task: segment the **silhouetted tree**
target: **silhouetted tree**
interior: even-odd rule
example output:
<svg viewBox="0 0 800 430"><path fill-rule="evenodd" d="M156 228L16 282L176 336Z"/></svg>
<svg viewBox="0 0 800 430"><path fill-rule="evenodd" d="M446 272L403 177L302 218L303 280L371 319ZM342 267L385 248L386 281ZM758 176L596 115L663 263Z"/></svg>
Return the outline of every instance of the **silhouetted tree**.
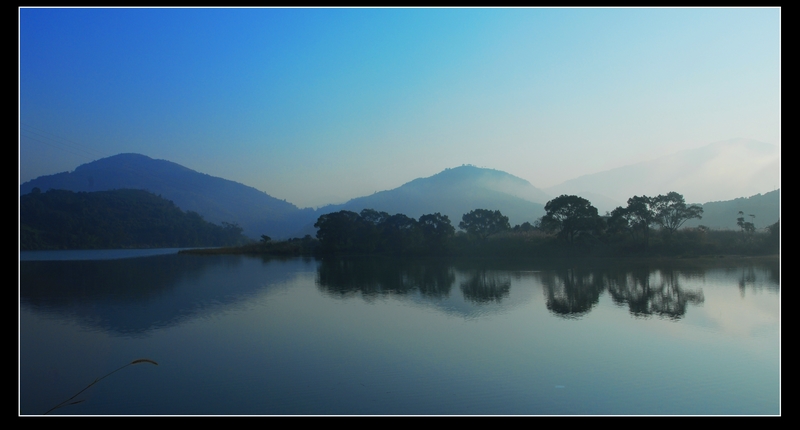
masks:
<svg viewBox="0 0 800 430"><path fill-rule="evenodd" d="M478 237L479 239L484 240L489 236L510 229L508 217L502 215L499 210L492 211L484 209L476 209L463 215L462 220L459 224L459 228L474 236Z"/></svg>
<svg viewBox="0 0 800 430"><path fill-rule="evenodd" d="M582 234L598 234L602 229L603 221L600 217L596 208L587 200L578 196L572 195L563 195L548 202L545 207L546 215L542 217L541 225L548 230L557 232L559 236L570 243L574 243L576 237Z"/></svg>
<svg viewBox="0 0 800 430"><path fill-rule="evenodd" d="M527 221L520 225L515 225L513 229L511 229L515 232L525 232L532 231L536 229L531 223Z"/></svg>
<svg viewBox="0 0 800 430"><path fill-rule="evenodd" d="M742 211L738 211L739 217L737 220L737 225L740 226L742 233L746 233L750 234L754 232L755 228L754 223L745 221L744 214ZM751 217L755 217L754 215L750 215Z"/></svg>
<svg viewBox="0 0 800 430"><path fill-rule="evenodd" d="M618 207L611 213L611 217L608 222L610 231L628 231L635 241L640 234L646 246L649 244L649 238L650 226L655 223L657 216L655 206L655 199L647 196L635 196L628 199L628 204L626 208Z"/></svg>
<svg viewBox="0 0 800 430"><path fill-rule="evenodd" d="M396 253L404 252L414 247L417 241L417 237L418 229L416 220L403 214L396 214L387 218L380 226L384 249Z"/></svg>
<svg viewBox="0 0 800 430"><path fill-rule="evenodd" d="M430 249L439 249L443 248L447 240L454 235L455 231L447 215L442 215L438 213L424 215L419 218L419 224L426 246Z"/></svg>
<svg viewBox="0 0 800 430"><path fill-rule="evenodd" d="M682 195L674 191L664 195L659 195L653 199L653 205L656 215L656 222L664 229L668 240L672 235L685 221L695 218L702 219L703 208L695 205L691 206L687 206Z"/></svg>
<svg viewBox="0 0 800 430"><path fill-rule="evenodd" d="M358 213L350 211L342 210L342 211L321 215L313 226L319 229L316 235L320 242L322 249L326 251L344 251L356 249L355 237L359 225L362 221Z"/></svg>
<svg viewBox="0 0 800 430"><path fill-rule="evenodd" d="M361 218L365 221L373 225L378 225L382 223L389 218L389 214L383 211L379 212L373 209L363 209L360 213Z"/></svg>

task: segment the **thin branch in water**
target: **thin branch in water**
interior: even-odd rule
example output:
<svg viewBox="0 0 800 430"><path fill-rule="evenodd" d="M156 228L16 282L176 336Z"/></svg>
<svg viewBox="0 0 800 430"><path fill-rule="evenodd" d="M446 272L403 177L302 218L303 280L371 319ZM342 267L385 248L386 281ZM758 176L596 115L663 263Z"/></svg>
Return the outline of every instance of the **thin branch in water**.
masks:
<svg viewBox="0 0 800 430"><path fill-rule="evenodd" d="M128 366L143 363L149 363L157 366L159 364L152 360L143 358L132 361L132 362L122 366L111 372L101 377L96 379L86 387L68 399L55 406L43 414L46 415L55 410L61 407L71 405L77 404L82 402L86 399L79 400L74 402L68 403L73 399L103 379L119 371Z"/></svg>

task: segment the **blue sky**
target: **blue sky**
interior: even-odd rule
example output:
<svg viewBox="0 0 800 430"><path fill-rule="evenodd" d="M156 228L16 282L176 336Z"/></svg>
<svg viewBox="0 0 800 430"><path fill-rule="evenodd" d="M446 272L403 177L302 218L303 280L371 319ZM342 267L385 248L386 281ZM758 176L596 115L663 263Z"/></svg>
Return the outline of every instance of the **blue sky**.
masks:
<svg viewBox="0 0 800 430"><path fill-rule="evenodd" d="M302 207L334 203L386 189L466 163L502 170L530 181L536 187L548 187L575 177L738 136L781 146L780 8L436 9L328 9L24 8L19 10L20 181L73 169L81 164L127 151L172 161L198 171L244 183Z"/></svg>

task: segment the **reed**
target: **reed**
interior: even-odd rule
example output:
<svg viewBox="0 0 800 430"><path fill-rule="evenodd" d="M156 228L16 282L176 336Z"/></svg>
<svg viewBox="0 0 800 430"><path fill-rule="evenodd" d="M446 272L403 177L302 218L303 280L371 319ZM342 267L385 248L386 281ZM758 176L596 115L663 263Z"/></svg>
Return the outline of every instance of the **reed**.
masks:
<svg viewBox="0 0 800 430"><path fill-rule="evenodd" d="M85 399L75 401L71 401L76 397L100 381L113 374L129 366L138 364L143 363L149 363L157 366L158 363L149 359L143 358L141 359L137 359L116 369L105 375L96 379L86 387L68 399L55 406L44 413L45 416L54 410L65 406L77 404L83 402Z"/></svg>

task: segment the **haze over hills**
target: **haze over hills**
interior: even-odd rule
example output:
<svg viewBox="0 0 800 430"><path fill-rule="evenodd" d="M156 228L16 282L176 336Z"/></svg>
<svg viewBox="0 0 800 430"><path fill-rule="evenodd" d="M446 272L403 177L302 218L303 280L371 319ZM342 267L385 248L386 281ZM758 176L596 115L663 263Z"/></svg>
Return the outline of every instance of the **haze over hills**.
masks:
<svg viewBox="0 0 800 430"><path fill-rule="evenodd" d="M292 223L292 216L300 211L295 205L275 198L254 188L232 181L197 172L170 161L153 159L139 154L120 154L78 166L74 171L38 177L19 186L21 194L27 194L36 186L43 192L53 188L79 192L102 191L127 188L134 189L143 189L172 201L184 211L194 211L202 215L206 221L218 224L223 222L238 223L244 230L245 235L256 238L263 234L276 237L285 236L302 227L304 223Z"/></svg>
<svg viewBox="0 0 800 430"><path fill-rule="evenodd" d="M331 205L318 209L319 214L343 210L359 212L363 209L369 208L390 213L402 213L410 217L418 218L422 215L438 212L449 217L453 225L457 226L464 214L478 208L495 210L499 210L508 217L511 225L534 221L545 214L544 204L552 198L525 180L501 171L466 165L448 169L430 177L416 179L397 188L350 200L342 205Z"/></svg>
<svg viewBox="0 0 800 430"><path fill-rule="evenodd" d="M738 138L714 143L698 148L679 152L652 160L579 177L543 190L552 195L571 194L579 195L592 201L601 213L612 210L617 206L625 206L628 198L637 195L653 196L674 191L683 194L687 202L695 203L728 200L770 191L777 189L780 183L780 152L777 146L749 139Z"/></svg>
<svg viewBox="0 0 800 430"><path fill-rule="evenodd" d="M742 210L745 221L754 223L755 227L760 230L774 223L780 219L780 189L766 193L724 201L708 202L702 205L703 209L703 219L689 219L683 227L696 227L700 225L709 226L716 229L726 229L739 230L740 228L737 224L738 212ZM751 214L756 216L751 219Z"/></svg>
<svg viewBox="0 0 800 430"><path fill-rule="evenodd" d="M545 214L544 207L547 201L561 194L576 194L588 199L602 214L626 203L627 199L635 195L656 195L676 191L684 195L688 203L711 201L702 220L697 223L714 228L736 228L734 216L738 210L756 214L758 223L772 223L778 219L779 193L767 193L760 199L755 196L779 185L779 152L775 146L746 139L734 139L632 165L580 177L543 191L523 179L501 171L466 165L445 170L429 177L415 179L396 188L353 199L343 204L301 209L285 200L280 200L254 188L232 181L204 174L165 160L156 160L140 154L121 154L78 166L74 171L40 177L20 185L20 194L27 194L36 186L44 192L51 188L75 191L100 191L125 188L144 189L173 201L180 209L198 212L205 220L218 224L225 222L240 224L247 236L256 239L265 234L278 239L314 234L313 224L320 215L341 210L359 211L369 208L394 214L401 213L414 218L437 212L447 215L456 228L464 213L480 208L500 211L509 218L511 225L533 222ZM729 209L721 200L742 199L744 195L755 197L740 209Z"/></svg>
<svg viewBox="0 0 800 430"><path fill-rule="evenodd" d="M43 192L51 188L75 191L100 191L125 188L144 189L173 201L180 209L198 212L208 221L219 224L223 222L238 223L244 230L244 234L252 238L265 234L278 239L315 233L313 225L320 215L341 210L359 211L370 208L395 214L400 212L416 219L425 214L439 212L449 216L453 225L457 226L463 214L478 208L499 210L510 219L511 225L534 221L544 214L544 204L550 197L523 179L497 170L479 168L467 165L445 171L427 178L419 178L397 188L350 200L342 205L330 205L317 209L300 209L288 202L276 199L254 188L231 181L206 175L165 160L155 160L140 154L120 154L79 166L75 171L39 177L20 186L20 194L27 194L36 186Z"/></svg>

